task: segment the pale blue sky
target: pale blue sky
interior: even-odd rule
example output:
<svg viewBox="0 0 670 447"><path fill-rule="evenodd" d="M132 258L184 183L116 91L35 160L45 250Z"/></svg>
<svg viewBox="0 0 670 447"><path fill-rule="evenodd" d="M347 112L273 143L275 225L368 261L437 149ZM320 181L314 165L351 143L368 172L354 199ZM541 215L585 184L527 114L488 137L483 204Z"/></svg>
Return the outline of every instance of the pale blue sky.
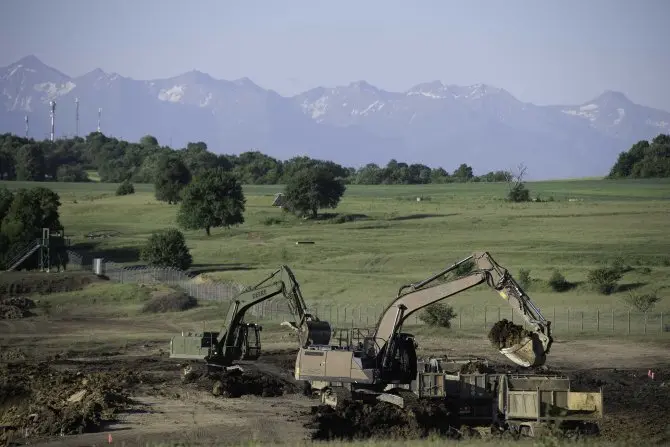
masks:
<svg viewBox="0 0 670 447"><path fill-rule="evenodd" d="M608 89L622 91L635 102L670 111L670 0L357 0L268 0L264 1L192 0L0 0L0 67L30 54L71 76L81 75L97 67L137 79L170 77L195 68L223 80L248 77L260 85L287 95L320 85L332 86L362 79L387 90L403 91L418 83L435 80L458 84L486 83L505 88L521 100L538 104L581 103Z"/></svg>

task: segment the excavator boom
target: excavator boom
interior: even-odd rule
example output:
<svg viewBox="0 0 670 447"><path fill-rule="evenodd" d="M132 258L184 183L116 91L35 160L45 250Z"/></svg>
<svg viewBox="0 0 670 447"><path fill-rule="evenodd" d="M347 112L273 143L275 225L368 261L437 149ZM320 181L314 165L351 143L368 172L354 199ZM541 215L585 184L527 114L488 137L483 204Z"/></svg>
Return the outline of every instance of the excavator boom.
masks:
<svg viewBox="0 0 670 447"><path fill-rule="evenodd" d="M393 342L393 336L399 332L403 322L416 311L483 283L495 290L526 322L532 328L522 340L510 347L501 347L500 352L518 365L526 367L544 365L552 340L550 330L550 322L545 319L539 310L505 268L496 263L488 252L475 253L432 276L418 283L406 285L400 288L397 299L390 304L380 318L375 334L375 343L380 347ZM469 261L474 261L475 269L468 274L454 280L433 285L430 284ZM393 349L385 349L386 362Z"/></svg>

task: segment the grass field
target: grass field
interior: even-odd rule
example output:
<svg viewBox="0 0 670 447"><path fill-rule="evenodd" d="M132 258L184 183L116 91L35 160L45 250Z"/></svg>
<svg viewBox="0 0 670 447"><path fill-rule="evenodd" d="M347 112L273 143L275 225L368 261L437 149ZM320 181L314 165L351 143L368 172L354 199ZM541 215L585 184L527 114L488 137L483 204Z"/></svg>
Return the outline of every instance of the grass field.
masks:
<svg viewBox="0 0 670 447"><path fill-rule="evenodd" d="M506 186L502 184L462 184L407 186L349 186L341 203L334 213L362 215L360 220L335 224L331 218L313 222L297 220L270 206L278 186L247 186L243 189L248 199L245 224L229 230L217 228L209 238L201 231L185 232L196 266L212 266L221 271L207 274L212 277L249 283L257 282L279 264L286 263L294 270L309 301L350 304L388 302L403 283L422 279L474 251L487 250L516 276L521 268L530 269L532 278L547 280L554 268L560 270L571 282L584 282L587 270L620 257L633 267L648 267L627 273L621 282L641 292L656 291L663 296L668 291L670 266L670 239L666 236L670 212L670 181L580 181L528 183L532 193L555 201L511 205L503 201ZM135 196L114 197L115 184L47 184L61 195L61 220L74 242L85 242L87 233L98 230L118 230L121 236L104 240L98 248L107 251L109 259L120 262L136 262L136 250L153 230L175 226L176 207L156 202L151 185L137 185ZM582 285L569 292L554 293L540 284L532 289L532 297L541 306L578 306L621 307L622 292L607 296L594 293ZM500 300L483 286L452 298L454 305L501 305ZM31 187L35 183L3 182L10 188ZM662 299L655 310L670 310L670 299ZM295 245L296 240L313 240L315 245Z"/></svg>

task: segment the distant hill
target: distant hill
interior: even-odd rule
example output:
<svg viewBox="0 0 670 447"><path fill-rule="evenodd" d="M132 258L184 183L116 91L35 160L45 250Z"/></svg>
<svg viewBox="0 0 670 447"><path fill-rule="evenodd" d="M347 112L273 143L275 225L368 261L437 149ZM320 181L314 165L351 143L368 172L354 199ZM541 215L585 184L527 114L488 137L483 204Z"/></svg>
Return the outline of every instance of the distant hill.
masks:
<svg viewBox="0 0 670 447"><path fill-rule="evenodd" d="M149 80L135 80L97 69L75 79L45 64L33 56L28 56L0 70L0 132L25 133L24 117L28 114L31 136L38 139L47 138L49 133L49 100L56 101L56 137L75 135L75 98L79 98L80 136L97 129L98 109L102 108L102 132L134 142L147 134L155 135L161 144L182 148L188 141L205 141L211 150L218 153L235 153L255 149L283 160L298 155L332 160L345 165L362 165L372 162L385 165L391 158L454 170L461 163L467 163L480 173L502 169L512 169L521 162L528 166L528 179L594 176L605 176L621 152L640 140L649 140L661 133L670 133L670 113L632 103L623 93L608 91L580 105L538 106L520 101L503 89L481 84L469 86L445 85L438 81L420 84L405 92L388 92L361 81L333 88L317 88L289 98L258 86L248 79L229 81L216 79L195 70L172 78Z"/></svg>

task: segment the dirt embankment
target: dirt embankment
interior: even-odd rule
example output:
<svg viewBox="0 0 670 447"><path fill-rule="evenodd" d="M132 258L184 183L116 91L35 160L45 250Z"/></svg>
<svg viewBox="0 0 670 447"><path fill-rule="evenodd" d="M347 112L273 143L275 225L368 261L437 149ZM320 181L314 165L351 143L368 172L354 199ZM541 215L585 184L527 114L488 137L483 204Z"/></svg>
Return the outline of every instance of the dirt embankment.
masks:
<svg viewBox="0 0 670 447"><path fill-rule="evenodd" d="M11 297L7 298L0 298L0 320L5 319L17 319L29 317L34 314L30 310L35 308L36 304L33 300L23 297Z"/></svg>
<svg viewBox="0 0 670 447"><path fill-rule="evenodd" d="M91 283L101 281L98 277L91 273L85 272L75 272L71 273L59 272L48 273L38 272L4 272L0 277L0 298L5 298L10 296L40 294L56 293L76 290L80 290Z"/></svg>

